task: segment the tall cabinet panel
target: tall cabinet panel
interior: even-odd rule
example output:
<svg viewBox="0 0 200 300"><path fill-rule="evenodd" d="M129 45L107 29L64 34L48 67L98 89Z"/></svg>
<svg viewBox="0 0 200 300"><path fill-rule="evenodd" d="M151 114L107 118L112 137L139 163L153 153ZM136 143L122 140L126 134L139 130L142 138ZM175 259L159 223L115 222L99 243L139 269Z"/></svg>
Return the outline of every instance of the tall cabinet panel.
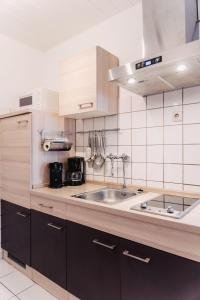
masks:
<svg viewBox="0 0 200 300"><path fill-rule="evenodd" d="M1 120L1 170L2 198L8 201L13 202L26 207L30 207L30 198L31 176L31 113L7 118Z"/></svg>

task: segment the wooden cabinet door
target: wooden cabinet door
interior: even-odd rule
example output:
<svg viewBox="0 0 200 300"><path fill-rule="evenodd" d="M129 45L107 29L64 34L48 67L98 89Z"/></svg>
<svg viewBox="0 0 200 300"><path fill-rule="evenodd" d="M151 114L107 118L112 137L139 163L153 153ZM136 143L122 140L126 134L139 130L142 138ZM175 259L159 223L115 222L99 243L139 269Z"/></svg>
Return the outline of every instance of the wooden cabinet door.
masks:
<svg viewBox="0 0 200 300"><path fill-rule="evenodd" d="M7 251L9 256L14 259L19 263L26 265L30 265L30 210L20 206L10 203L6 201L2 200L1 203L1 222L2 244L2 248Z"/></svg>
<svg viewBox="0 0 200 300"><path fill-rule="evenodd" d="M66 288L66 228L66 224L65 220L55 217L33 210L31 212L31 266L36 270L47 277L51 280L59 285L64 288Z"/></svg>
<svg viewBox="0 0 200 300"><path fill-rule="evenodd" d="M31 113L23 115L12 117L1 120L1 170L2 178L1 182L2 188L2 198L7 200L18 204L23 206L30 207L30 197L31 175Z"/></svg>
<svg viewBox="0 0 200 300"><path fill-rule="evenodd" d="M60 115L71 115L83 113L96 110L96 48L92 48L78 55L63 62L61 67L60 82L60 93L59 97Z"/></svg>
<svg viewBox="0 0 200 300"><path fill-rule="evenodd" d="M119 238L91 228L70 222L68 222L67 262L67 290L82 300L120 300L120 275L118 249Z"/></svg>
<svg viewBox="0 0 200 300"><path fill-rule="evenodd" d="M121 300L196 300L200 299L200 263L194 262L180 257L132 242L125 240L121 240L120 258L121 262L121 292L122 296Z"/></svg>

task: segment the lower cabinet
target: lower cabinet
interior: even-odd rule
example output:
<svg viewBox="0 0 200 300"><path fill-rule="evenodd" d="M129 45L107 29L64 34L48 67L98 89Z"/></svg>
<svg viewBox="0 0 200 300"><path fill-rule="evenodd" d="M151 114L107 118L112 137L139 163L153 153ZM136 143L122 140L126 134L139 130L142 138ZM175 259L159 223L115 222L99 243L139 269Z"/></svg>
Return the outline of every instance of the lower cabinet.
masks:
<svg viewBox="0 0 200 300"><path fill-rule="evenodd" d="M66 289L66 261L67 257L66 248L66 221L62 219L46 214L33 210L32 209L31 216L31 266L36 270L47 277L54 282Z"/></svg>
<svg viewBox="0 0 200 300"><path fill-rule="evenodd" d="M27 264L39 272L74 295L82 300L200 300L200 263L186 259L149 247L100 231L69 221L64 220L35 210L31 210L31 225L30 222L30 211L27 209L3 200L1 201L2 219L2 248L8 251L9 256L22 264ZM30 227L31 229L31 250L30 247Z"/></svg>
<svg viewBox="0 0 200 300"><path fill-rule="evenodd" d="M2 244L2 248L8 252L8 256L15 260L19 263L23 265L30 265L30 210L20 206L11 203L1 199L1 224Z"/></svg>
<svg viewBox="0 0 200 300"><path fill-rule="evenodd" d="M120 300L120 276L119 253L119 238L91 228L70 222L68 222L67 247L67 290L74 295L82 300Z"/></svg>
<svg viewBox="0 0 200 300"><path fill-rule="evenodd" d="M122 239L121 238L120 253L121 275L121 300L200 300L200 263L195 262L161 251L139 244Z"/></svg>

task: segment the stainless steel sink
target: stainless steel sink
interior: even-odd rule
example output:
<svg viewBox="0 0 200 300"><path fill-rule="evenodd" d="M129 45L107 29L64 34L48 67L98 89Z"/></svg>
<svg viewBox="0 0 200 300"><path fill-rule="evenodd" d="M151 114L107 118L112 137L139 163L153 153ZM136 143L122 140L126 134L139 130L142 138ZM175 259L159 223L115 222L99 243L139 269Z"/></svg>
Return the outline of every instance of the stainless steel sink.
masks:
<svg viewBox="0 0 200 300"><path fill-rule="evenodd" d="M73 195L71 196L73 197L82 199L87 200L99 202L112 205L113 204L119 203L124 201L132 197L137 195L137 192L129 192L125 190L122 190L107 188L99 190Z"/></svg>

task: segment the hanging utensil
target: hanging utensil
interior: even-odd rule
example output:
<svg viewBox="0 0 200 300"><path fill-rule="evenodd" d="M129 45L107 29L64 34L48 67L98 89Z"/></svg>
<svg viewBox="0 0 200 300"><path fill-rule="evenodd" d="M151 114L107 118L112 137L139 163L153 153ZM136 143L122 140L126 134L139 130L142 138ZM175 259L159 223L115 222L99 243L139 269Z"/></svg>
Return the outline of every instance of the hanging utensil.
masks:
<svg viewBox="0 0 200 300"><path fill-rule="evenodd" d="M105 159L102 153L103 151L103 136L102 132L100 132L98 138L98 149L97 156L94 162L94 168L99 169L102 167L105 161Z"/></svg>
<svg viewBox="0 0 200 300"><path fill-rule="evenodd" d="M90 168L94 167L93 166L93 162L94 162L93 160L94 150L93 135L92 137L91 132L89 132L88 140L88 144L91 149L91 153L90 156L87 161L89 169Z"/></svg>

